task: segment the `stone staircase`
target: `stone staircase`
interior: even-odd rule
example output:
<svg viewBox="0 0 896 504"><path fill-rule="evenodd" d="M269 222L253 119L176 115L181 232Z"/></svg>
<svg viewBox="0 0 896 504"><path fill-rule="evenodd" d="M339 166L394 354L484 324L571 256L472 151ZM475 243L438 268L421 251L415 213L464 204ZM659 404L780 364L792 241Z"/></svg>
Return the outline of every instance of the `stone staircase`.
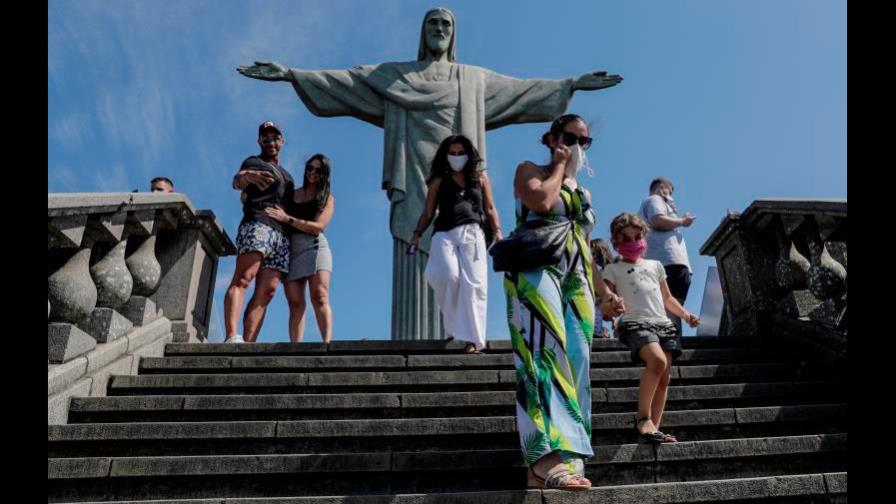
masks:
<svg viewBox="0 0 896 504"><path fill-rule="evenodd" d="M811 358L783 348L759 347L744 338L685 337L685 352L675 364L663 430L676 435L681 443L656 447L637 444L633 423L640 372L618 340L594 340L592 356L593 445L596 456L587 463L587 475L597 486L588 492L526 491L524 467L515 426L513 354L508 341L490 342L484 355L462 355L460 343L440 341L338 341L331 344L168 344L163 358L143 357L137 375L111 377L106 397L72 398L66 425L48 425L48 502L52 502L307 503L638 503L823 503L846 502L847 438L846 362Z"/></svg>

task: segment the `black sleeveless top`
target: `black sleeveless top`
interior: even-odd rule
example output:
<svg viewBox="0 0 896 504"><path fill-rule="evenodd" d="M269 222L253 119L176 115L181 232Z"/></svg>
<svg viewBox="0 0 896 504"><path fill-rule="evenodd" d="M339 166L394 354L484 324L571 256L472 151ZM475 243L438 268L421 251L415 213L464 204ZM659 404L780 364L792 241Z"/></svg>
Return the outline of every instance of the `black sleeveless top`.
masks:
<svg viewBox="0 0 896 504"><path fill-rule="evenodd" d="M319 212L319 210L316 199L312 199L305 202L293 202L291 210L288 214L298 219L309 220L313 221Z"/></svg>
<svg viewBox="0 0 896 504"><path fill-rule="evenodd" d="M439 212L434 225L434 231L447 231L464 224L475 223L481 224L482 220L480 213L482 206L482 191L480 183L471 188L460 188L451 175L442 178L438 194L438 208Z"/></svg>

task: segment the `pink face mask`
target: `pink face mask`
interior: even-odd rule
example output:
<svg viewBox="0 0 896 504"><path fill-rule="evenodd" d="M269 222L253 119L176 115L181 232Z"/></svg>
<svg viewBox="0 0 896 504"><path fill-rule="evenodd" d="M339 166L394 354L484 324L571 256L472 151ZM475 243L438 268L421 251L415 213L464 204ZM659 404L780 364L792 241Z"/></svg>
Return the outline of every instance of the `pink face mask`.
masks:
<svg viewBox="0 0 896 504"><path fill-rule="evenodd" d="M621 256L628 261L637 261L644 253L647 247L646 240L642 238L641 240L625 242L616 247Z"/></svg>

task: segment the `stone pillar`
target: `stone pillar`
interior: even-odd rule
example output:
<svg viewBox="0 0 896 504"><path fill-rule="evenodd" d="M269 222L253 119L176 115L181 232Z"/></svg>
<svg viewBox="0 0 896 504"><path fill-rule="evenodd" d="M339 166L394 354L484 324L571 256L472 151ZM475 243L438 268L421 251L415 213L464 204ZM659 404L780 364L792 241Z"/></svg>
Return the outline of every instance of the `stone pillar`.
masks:
<svg viewBox="0 0 896 504"><path fill-rule="evenodd" d="M51 364L68 361L93 349L97 345L95 340L75 325L90 315L97 303L97 290L89 273L89 263L91 252L90 247L79 247L63 265L48 277L48 299L50 307L48 330L48 359Z"/></svg>
<svg viewBox="0 0 896 504"><path fill-rule="evenodd" d="M133 326L131 322L120 314L115 309L127 302L131 296L133 285L133 279L125 263L125 250L128 242L126 236L120 241L112 246L102 259L97 262L90 268L90 272L98 291L97 306L86 319L80 323L79 327L92 336L99 342L107 342L115 339L128 332Z"/></svg>
<svg viewBox="0 0 896 504"><path fill-rule="evenodd" d="M161 276L161 266L156 257L156 237L154 233L149 236L136 242L126 261L127 267L134 279L134 294L122 309L124 314L134 325L141 326L146 325L162 315L157 308L156 304L150 297L158 288Z"/></svg>
<svg viewBox="0 0 896 504"><path fill-rule="evenodd" d="M194 217L186 218L181 214L178 229L163 229L159 231L156 252L162 268L162 278L158 289L151 297L171 321L175 342L190 342L207 341L219 256L236 254L236 250L226 234L217 234L212 232L216 225L213 214L201 211Z"/></svg>

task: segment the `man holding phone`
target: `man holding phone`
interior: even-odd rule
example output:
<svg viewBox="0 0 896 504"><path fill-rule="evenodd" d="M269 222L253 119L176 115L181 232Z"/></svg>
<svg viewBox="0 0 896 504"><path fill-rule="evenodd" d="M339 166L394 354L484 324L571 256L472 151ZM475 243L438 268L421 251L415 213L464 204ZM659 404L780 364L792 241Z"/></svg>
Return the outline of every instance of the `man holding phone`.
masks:
<svg viewBox="0 0 896 504"><path fill-rule="evenodd" d="M236 240L238 255L233 278L224 298L226 342L231 343L255 342L260 330L268 304L272 300L283 275L289 271L290 252L287 231L281 223L268 216L264 209L271 207L289 208L294 194L294 182L291 176L279 163L279 153L285 141L280 129L272 121L266 121L258 127L258 142L262 152L246 159L233 179L232 188L244 191L241 197L244 216L240 224ZM238 317L247 289L254 279L256 283L254 293L248 304L244 317L244 336L237 333Z"/></svg>

